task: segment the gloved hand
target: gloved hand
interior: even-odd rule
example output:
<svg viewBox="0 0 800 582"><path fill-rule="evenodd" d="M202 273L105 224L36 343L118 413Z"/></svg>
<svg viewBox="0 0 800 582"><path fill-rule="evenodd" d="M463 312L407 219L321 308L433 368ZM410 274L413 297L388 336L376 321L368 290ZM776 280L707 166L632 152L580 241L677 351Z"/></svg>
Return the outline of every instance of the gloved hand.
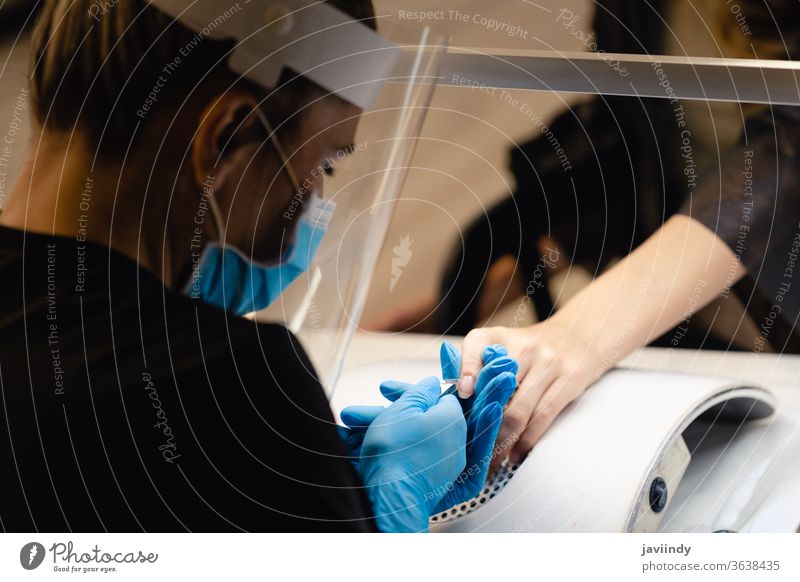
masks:
<svg viewBox="0 0 800 582"><path fill-rule="evenodd" d="M382 406L352 406L343 410L340 415L342 422L347 426L337 426L341 440L343 441L348 452L348 456L357 472L360 472L360 460L362 445L366 432L370 425L387 408Z"/></svg>
<svg viewBox="0 0 800 582"><path fill-rule="evenodd" d="M439 513L473 498L480 493L486 481L502 419L502 411L517 387L516 376L518 368L517 362L507 356L507 350L502 346L494 345L486 348L482 354L484 366L478 375L473 396L466 400L458 399L467 420L467 460L465 469L435 507L434 513ZM448 342L443 342L440 354L443 378L451 379L459 376L461 362L458 350ZM404 382L388 381L381 384L381 393L390 400L395 400L412 386ZM358 414L343 420L349 426L367 422L369 418L369 407L359 407Z"/></svg>
<svg viewBox="0 0 800 582"><path fill-rule="evenodd" d="M340 438L344 442L353 465L358 470L362 443L367 429L374 419L386 409L380 406L351 406L342 411L341 420L347 426L337 426ZM476 400L488 384L501 373L507 371L516 374L517 370L516 363L507 357L507 350L501 345L493 345L484 349L483 354L484 371L478 375L474 394L469 399L458 399L466 416L469 417L469 412ZM457 349L448 342L443 342L440 352L440 358L443 378L448 379L458 378L461 365L461 356ZM411 384L403 382L387 381L381 385L381 391L388 400L395 401ZM474 416L468 426L470 440L476 434L481 434L477 429L477 416ZM491 403L488 393L481 403L483 407ZM498 401L503 407L510 396ZM513 395L514 387L510 387Z"/></svg>
<svg viewBox="0 0 800 582"><path fill-rule="evenodd" d="M439 379L427 378L414 385L407 387L394 403L371 419L374 408L365 416L372 420L363 436L360 458L360 473L367 488L378 526L383 532L414 532L427 531L429 518L438 503L464 469L466 461L465 447L467 428L462 411L454 394L441 396ZM357 423L364 408L343 410L342 417Z"/></svg>

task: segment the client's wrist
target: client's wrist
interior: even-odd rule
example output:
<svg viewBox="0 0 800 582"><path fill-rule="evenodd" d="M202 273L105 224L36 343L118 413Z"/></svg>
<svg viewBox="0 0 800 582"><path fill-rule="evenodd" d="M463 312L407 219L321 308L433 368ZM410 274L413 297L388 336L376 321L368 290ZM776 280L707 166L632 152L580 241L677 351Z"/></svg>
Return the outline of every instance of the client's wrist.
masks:
<svg viewBox="0 0 800 582"><path fill-rule="evenodd" d="M565 308L540 324L536 324L544 329L545 335L549 337L552 345L556 345L565 352L567 358L578 363L582 369L586 371L586 376L593 381L615 365L621 358L615 350L612 338L614 334L610 333L610 326L597 326L595 318L589 317L584 313L573 314L569 309Z"/></svg>

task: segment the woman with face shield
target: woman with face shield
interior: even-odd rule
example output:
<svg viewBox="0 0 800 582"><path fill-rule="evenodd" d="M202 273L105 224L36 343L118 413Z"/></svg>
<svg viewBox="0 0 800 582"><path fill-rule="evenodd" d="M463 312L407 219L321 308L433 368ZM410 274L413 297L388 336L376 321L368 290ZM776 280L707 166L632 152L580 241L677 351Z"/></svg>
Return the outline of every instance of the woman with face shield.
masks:
<svg viewBox="0 0 800 582"><path fill-rule="evenodd" d="M347 32L342 42L365 39L382 47L369 1L224 3L207 0L190 5L166 0L98 3L87 0L54 0L45 3L33 36L30 106L37 128L22 173L0 216L0 342L1 425L0 466L5 477L0 513L5 531L421 531L445 496L454 503L453 484L466 465L468 426L455 395L441 396L438 380L395 388L389 408L350 410L343 441L307 353L285 326L256 323L242 316L268 307L307 270L320 245L336 204L322 198L330 161L353 149L363 94L347 69L334 75L302 61L320 48L296 40L332 21ZM486 400L475 420L486 447L491 447L500 425L501 403ZM255 21L260 37L246 33Z"/></svg>

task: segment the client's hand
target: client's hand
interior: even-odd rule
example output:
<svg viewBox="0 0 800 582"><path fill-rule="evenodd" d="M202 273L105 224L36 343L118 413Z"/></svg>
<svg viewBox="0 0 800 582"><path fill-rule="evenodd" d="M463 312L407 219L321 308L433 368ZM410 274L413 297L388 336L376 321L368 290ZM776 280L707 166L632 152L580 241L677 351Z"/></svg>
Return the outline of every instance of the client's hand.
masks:
<svg viewBox="0 0 800 582"><path fill-rule="evenodd" d="M456 373L451 378L461 377L459 390L471 395L473 386L477 386L481 371L481 356L486 350L485 346L499 342L508 348L510 355L519 362L518 382L519 388L504 412L503 425L499 433L497 454L492 464L493 470L508 456L512 465L521 462L563 409L574 400L614 362L601 360L593 346L573 327L562 324L555 317L530 327L517 329L497 327L474 330L467 335L463 344L463 361L460 374Z"/></svg>

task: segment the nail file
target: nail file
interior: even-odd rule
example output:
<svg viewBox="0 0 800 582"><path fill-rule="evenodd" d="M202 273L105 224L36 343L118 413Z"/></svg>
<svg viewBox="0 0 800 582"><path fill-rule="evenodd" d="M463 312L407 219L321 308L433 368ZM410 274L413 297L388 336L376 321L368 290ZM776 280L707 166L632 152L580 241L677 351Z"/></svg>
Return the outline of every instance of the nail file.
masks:
<svg viewBox="0 0 800 582"><path fill-rule="evenodd" d="M451 394L457 394L457 390L456 387L459 380L457 379L445 379L440 381L440 386L444 390L440 396L445 396Z"/></svg>

